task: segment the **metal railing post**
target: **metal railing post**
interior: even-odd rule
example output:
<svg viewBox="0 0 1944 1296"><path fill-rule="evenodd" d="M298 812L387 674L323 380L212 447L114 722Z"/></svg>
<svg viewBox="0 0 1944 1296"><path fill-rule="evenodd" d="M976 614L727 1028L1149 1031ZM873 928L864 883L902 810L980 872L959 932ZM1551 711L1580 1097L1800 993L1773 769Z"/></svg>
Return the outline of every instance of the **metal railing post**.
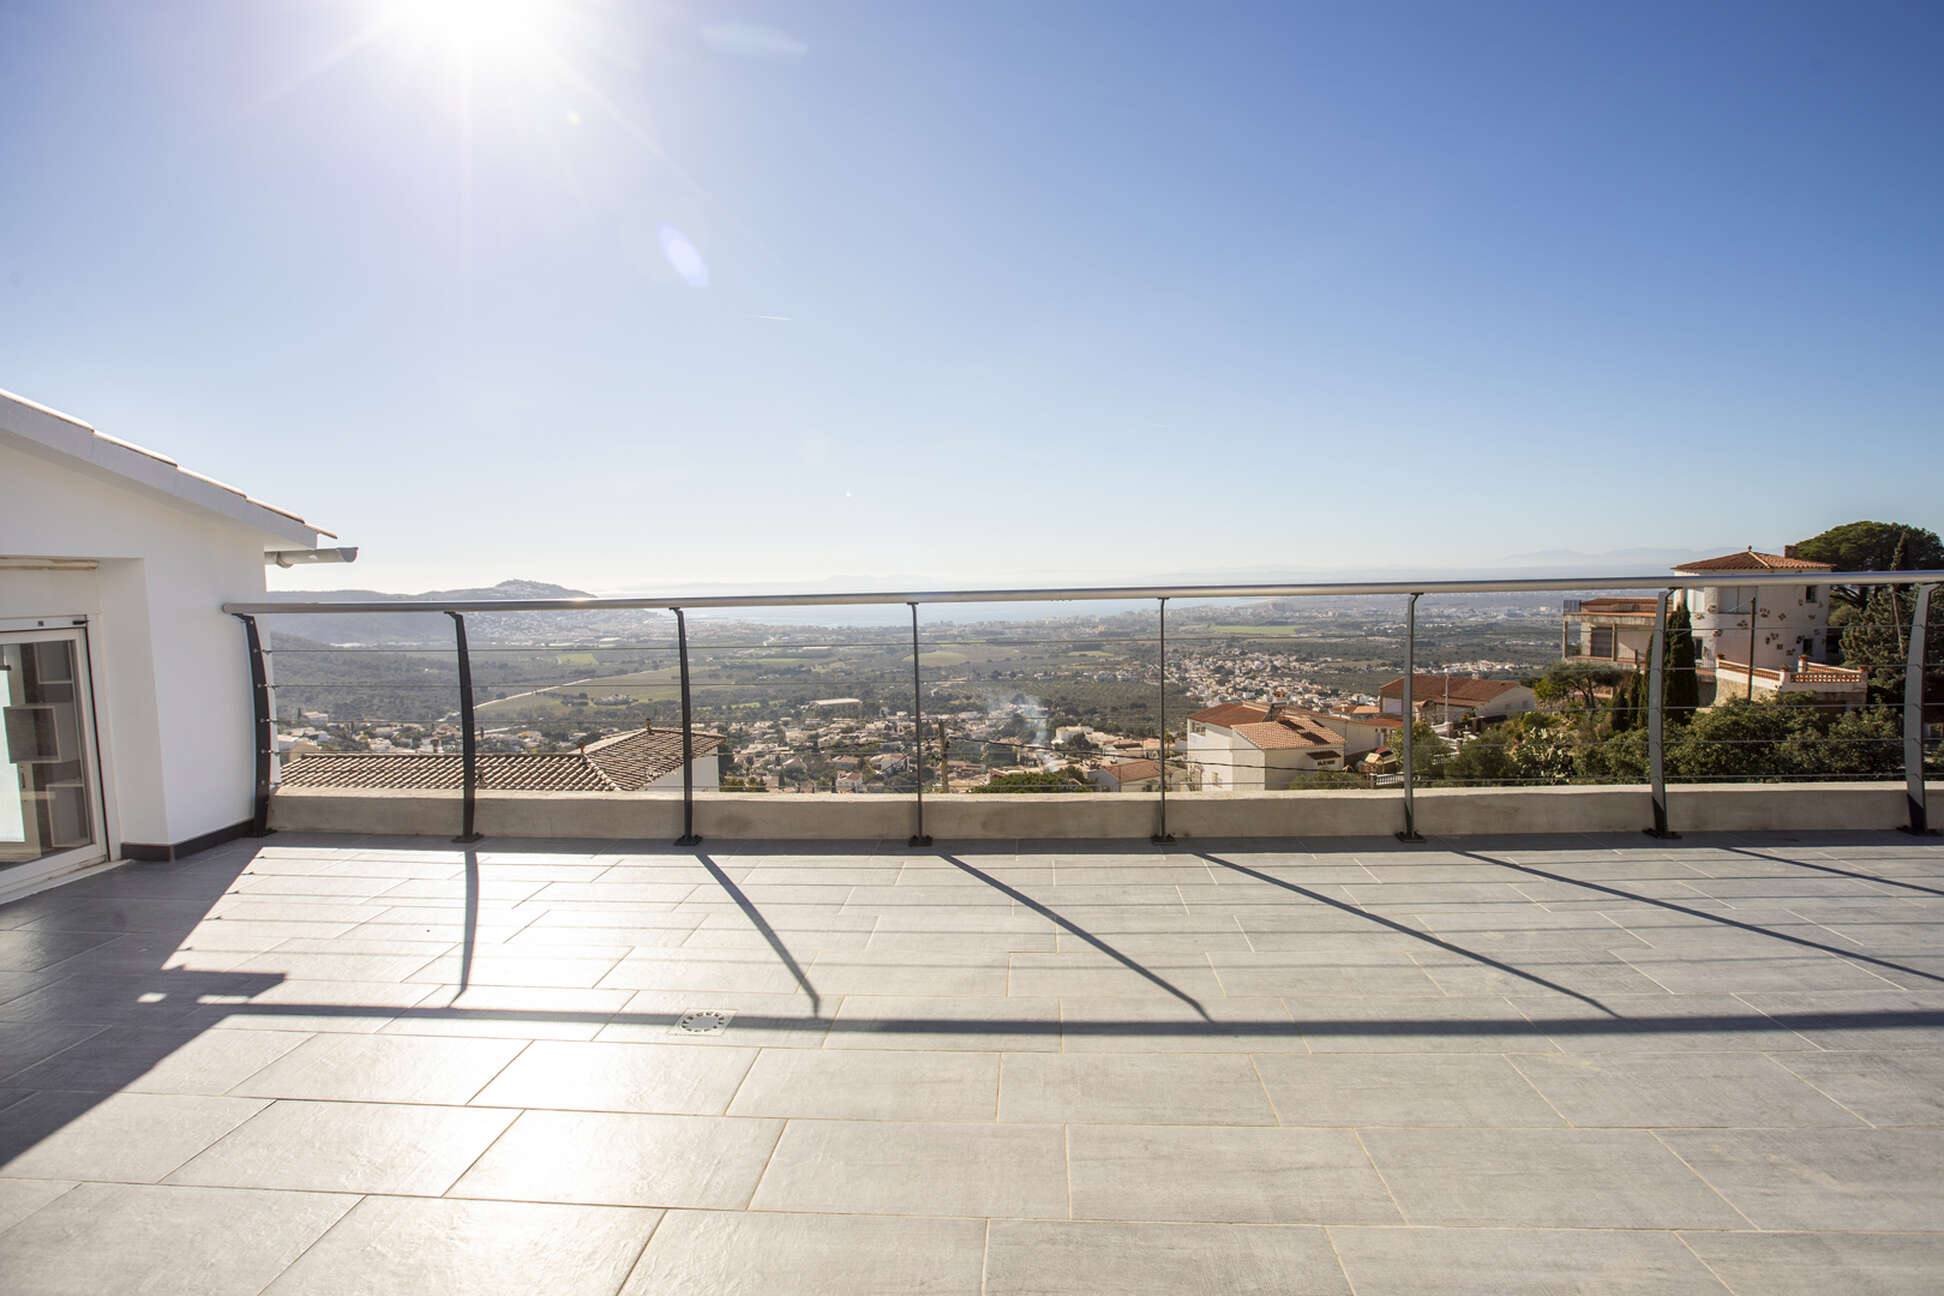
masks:
<svg viewBox="0 0 1944 1296"><path fill-rule="evenodd" d="M1909 822L1903 831L1916 835L1929 835L1923 762L1923 703L1925 652L1928 632L1928 603L1935 586L1917 586L1907 655L1904 706L1904 749Z"/></svg>
<svg viewBox="0 0 1944 1296"><path fill-rule="evenodd" d="M683 782L683 833L673 844L685 847L697 845L703 840L694 830L694 800L693 737L690 666L686 637L685 614L681 608L674 608L677 626L682 738Z"/></svg>
<svg viewBox="0 0 1944 1296"><path fill-rule="evenodd" d="M1159 792L1159 822L1157 830L1151 837L1152 844L1163 844L1175 841L1168 829L1167 819L1168 733L1166 718L1167 693L1166 684L1167 667L1165 606L1168 598L1162 596L1158 599L1159 635L1159 681L1160 709L1158 742Z"/></svg>
<svg viewBox="0 0 1944 1296"><path fill-rule="evenodd" d="M1680 836L1669 829L1664 770L1664 707L1667 618L1670 591L1662 590L1657 597L1655 631L1650 647L1648 714L1648 757L1653 825L1645 832L1652 837L1666 839Z"/></svg>
<svg viewBox="0 0 1944 1296"><path fill-rule="evenodd" d="M925 832L923 794L925 772L922 709L922 682L917 601L908 603L911 615L912 636L914 757L916 765L916 777L915 828L907 843L911 847L929 847L934 839Z"/></svg>
<svg viewBox="0 0 1944 1296"><path fill-rule="evenodd" d="M1424 840L1415 828L1414 803L1414 733L1415 723L1413 694L1415 667L1415 606L1420 594L1415 592L1408 595L1406 613L1406 656L1402 695L1403 743L1402 764L1404 827L1396 836L1400 841L1413 842Z"/></svg>
<svg viewBox="0 0 1944 1296"><path fill-rule="evenodd" d="M463 613L447 611L455 626L456 655L460 695L460 714L462 730L462 825L460 834L452 840L461 843L478 841L482 835L475 831L477 760L474 712L474 697L467 636Z"/></svg>
<svg viewBox="0 0 1944 1296"><path fill-rule="evenodd" d="M254 745L254 793L251 837L269 836L268 821L274 741L274 725L267 668L258 627L253 615L236 614L245 627L252 686Z"/></svg>

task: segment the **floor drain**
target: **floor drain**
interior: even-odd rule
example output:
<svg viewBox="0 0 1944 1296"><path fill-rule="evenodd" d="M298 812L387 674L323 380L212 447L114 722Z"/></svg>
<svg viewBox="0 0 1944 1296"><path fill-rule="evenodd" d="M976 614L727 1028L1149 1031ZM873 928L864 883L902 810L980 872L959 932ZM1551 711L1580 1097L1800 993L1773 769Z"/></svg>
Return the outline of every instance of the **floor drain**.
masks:
<svg viewBox="0 0 1944 1296"><path fill-rule="evenodd" d="M717 1010L695 1010L684 1013L677 1021L676 1029L682 1033L703 1035L720 1034L725 1030L733 1016L733 1012Z"/></svg>

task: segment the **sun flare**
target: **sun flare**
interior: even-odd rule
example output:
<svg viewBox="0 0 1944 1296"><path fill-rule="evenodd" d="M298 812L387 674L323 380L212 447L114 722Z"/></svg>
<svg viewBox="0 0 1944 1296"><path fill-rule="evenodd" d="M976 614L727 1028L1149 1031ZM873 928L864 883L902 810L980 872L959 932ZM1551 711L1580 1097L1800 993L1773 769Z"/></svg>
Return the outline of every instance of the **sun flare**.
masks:
<svg viewBox="0 0 1944 1296"><path fill-rule="evenodd" d="M558 6L557 0L397 0L396 17L399 26L417 40L469 58L516 56L546 39Z"/></svg>

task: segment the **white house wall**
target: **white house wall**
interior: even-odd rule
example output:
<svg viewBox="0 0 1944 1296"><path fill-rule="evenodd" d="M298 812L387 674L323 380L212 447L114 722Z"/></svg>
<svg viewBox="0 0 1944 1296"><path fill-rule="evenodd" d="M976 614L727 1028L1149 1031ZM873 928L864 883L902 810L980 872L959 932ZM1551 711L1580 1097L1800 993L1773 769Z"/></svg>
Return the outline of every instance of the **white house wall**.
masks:
<svg viewBox="0 0 1944 1296"><path fill-rule="evenodd" d="M80 473L9 447L0 447L0 479L7 481L7 511L0 519L0 554L98 559L97 573L0 571L0 619L82 614L88 617L98 716L110 804L110 828L119 843L171 844L234 826L251 815L254 781L252 703L242 627L219 609L224 600L260 599L265 590L263 549L279 540L252 527Z"/></svg>

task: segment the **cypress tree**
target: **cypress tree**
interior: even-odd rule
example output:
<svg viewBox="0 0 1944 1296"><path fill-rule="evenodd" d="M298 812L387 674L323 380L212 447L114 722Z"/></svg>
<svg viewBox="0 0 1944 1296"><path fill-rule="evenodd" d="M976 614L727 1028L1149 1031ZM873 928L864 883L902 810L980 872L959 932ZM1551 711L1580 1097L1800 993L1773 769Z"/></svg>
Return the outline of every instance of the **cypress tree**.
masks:
<svg viewBox="0 0 1944 1296"><path fill-rule="evenodd" d="M1667 647L1664 664L1663 699L1666 721L1676 724L1685 724L1693 717L1699 705L1699 689L1696 671L1696 657L1689 610L1684 606L1669 610L1667 621Z"/></svg>
<svg viewBox="0 0 1944 1296"><path fill-rule="evenodd" d="M1622 733L1634 727L1639 718L1640 694L1639 682L1644 678L1641 673L1636 672L1623 683L1615 687L1610 712L1610 728L1612 733Z"/></svg>

